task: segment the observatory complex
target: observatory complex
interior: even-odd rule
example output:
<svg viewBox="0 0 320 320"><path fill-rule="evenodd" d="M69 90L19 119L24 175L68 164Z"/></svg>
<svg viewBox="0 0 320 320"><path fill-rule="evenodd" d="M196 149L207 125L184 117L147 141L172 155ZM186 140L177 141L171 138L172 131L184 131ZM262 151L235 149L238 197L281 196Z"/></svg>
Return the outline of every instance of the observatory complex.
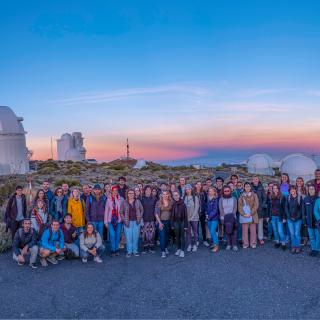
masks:
<svg viewBox="0 0 320 320"><path fill-rule="evenodd" d="M86 158L86 150L83 145L83 141L84 139L81 132L75 132L71 134L67 133L63 134L60 139L57 140L57 148L58 160L61 161L68 161L70 160L75 162L84 161Z"/></svg>
<svg viewBox="0 0 320 320"><path fill-rule="evenodd" d="M26 144L25 132L22 124L23 118L16 116L12 109L6 106L0 106L0 175L15 174L24 174L29 171L28 150Z"/></svg>

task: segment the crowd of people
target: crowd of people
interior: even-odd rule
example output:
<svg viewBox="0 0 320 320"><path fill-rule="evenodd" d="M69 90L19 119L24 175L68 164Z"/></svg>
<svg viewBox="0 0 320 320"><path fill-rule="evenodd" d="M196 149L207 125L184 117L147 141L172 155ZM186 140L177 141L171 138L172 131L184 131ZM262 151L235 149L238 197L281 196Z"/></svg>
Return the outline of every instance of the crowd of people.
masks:
<svg viewBox="0 0 320 320"><path fill-rule="evenodd" d="M220 177L199 181L192 185L181 176L178 185L163 183L158 186L157 182L144 186L141 182L132 188L127 186L125 177L120 177L116 185L108 184L83 185L81 191L77 188L70 189L66 182L52 192L49 181L45 181L29 206L21 185L17 186L15 192L8 201L5 214L5 222L12 235L13 251L13 258L20 266L28 263L33 268L37 268L38 258L42 267L48 266L48 262L54 265L64 259L80 259L84 264L91 260L101 263L105 254L115 257L119 255L121 249L126 248L126 257L138 257L141 253L156 253L156 246L160 247L161 257L166 258L174 248L174 255L183 259L186 253L196 253L200 244L216 253L225 246L226 250L238 251L239 245L244 249L256 249L258 245L263 246L266 240L273 241L275 248L290 249L291 254L297 254L304 248L310 247L310 255L316 257L320 250L320 170L316 170L314 181L306 183L299 177L292 184L287 174L282 174L279 183L269 183L264 187L258 176L254 176L251 181L242 182L235 173L227 182Z"/></svg>

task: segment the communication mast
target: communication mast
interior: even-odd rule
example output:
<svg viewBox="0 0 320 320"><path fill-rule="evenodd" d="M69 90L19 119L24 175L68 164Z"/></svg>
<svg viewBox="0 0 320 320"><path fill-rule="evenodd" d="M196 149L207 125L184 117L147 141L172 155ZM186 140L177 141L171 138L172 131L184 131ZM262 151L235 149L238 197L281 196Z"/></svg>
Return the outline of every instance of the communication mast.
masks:
<svg viewBox="0 0 320 320"><path fill-rule="evenodd" d="M127 151L127 160L129 160L130 156L129 142L128 137L127 140L127 147L126 145Z"/></svg>

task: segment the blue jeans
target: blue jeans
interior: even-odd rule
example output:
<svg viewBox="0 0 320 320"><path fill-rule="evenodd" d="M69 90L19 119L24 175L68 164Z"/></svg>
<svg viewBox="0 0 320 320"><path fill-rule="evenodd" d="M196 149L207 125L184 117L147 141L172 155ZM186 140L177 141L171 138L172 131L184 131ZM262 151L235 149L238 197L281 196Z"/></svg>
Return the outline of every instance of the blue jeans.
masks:
<svg viewBox="0 0 320 320"><path fill-rule="evenodd" d="M126 243L127 251L128 254L133 254L138 253L138 243L139 239L140 225L138 225L136 221L130 221L129 224L129 226L124 226L124 231L126 239Z"/></svg>
<svg viewBox="0 0 320 320"><path fill-rule="evenodd" d="M208 221L208 227L210 231L211 237L214 245L217 246L219 245L219 242L217 234L218 220L211 220L213 221Z"/></svg>
<svg viewBox="0 0 320 320"><path fill-rule="evenodd" d="M96 231L99 232L100 235L102 240L103 240L103 233L104 227L104 223L103 221L99 221L97 222L92 222L92 224L93 224Z"/></svg>
<svg viewBox="0 0 320 320"><path fill-rule="evenodd" d="M238 241L241 241L242 239L242 229L240 225L240 213L237 213L237 223L239 227L238 226L237 232L237 237Z"/></svg>
<svg viewBox="0 0 320 320"><path fill-rule="evenodd" d="M317 228L313 229L314 228L308 228L309 240L310 240L311 250L314 251L320 251L320 232Z"/></svg>
<svg viewBox="0 0 320 320"><path fill-rule="evenodd" d="M109 234L110 246L111 252L114 252L119 250L120 238L121 238L122 222L119 223L118 222L115 229L111 222L110 224L109 222Z"/></svg>
<svg viewBox="0 0 320 320"><path fill-rule="evenodd" d="M273 230L274 238L275 242L277 243L281 242L282 245L285 245L285 236L283 227L283 223L284 222L280 221L279 217L275 216L272 216L271 221Z"/></svg>
<svg viewBox="0 0 320 320"><path fill-rule="evenodd" d="M168 241L171 228L171 225L170 220L164 220L162 221L161 221L164 226L162 230L161 231L158 227L159 234L160 246L161 251L164 252L168 245Z"/></svg>
<svg viewBox="0 0 320 320"><path fill-rule="evenodd" d="M291 247L294 248L299 248L301 243L301 230L302 220L293 221L289 219L287 221L290 233L291 241Z"/></svg>
<svg viewBox="0 0 320 320"><path fill-rule="evenodd" d="M86 258L86 259L90 257L93 257L93 255L87 251L84 251L82 248L80 251L80 257L82 258ZM101 257L102 256L105 249L106 248L102 245L98 248L97 249L97 256Z"/></svg>

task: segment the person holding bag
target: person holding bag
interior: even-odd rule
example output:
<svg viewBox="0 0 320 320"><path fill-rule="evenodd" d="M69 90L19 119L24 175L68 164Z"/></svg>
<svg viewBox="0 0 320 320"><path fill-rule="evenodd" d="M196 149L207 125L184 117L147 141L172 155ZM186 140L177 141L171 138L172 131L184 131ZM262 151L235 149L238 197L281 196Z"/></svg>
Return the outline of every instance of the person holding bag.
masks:
<svg viewBox="0 0 320 320"><path fill-rule="evenodd" d="M248 181L244 186L244 191L239 199L238 204L238 208L240 215L240 223L242 226L242 232L243 248L246 249L249 247L249 229L250 231L250 244L251 248L255 249L257 245L257 234L258 215L257 211L259 207L259 200L256 194L252 190L252 185Z"/></svg>

